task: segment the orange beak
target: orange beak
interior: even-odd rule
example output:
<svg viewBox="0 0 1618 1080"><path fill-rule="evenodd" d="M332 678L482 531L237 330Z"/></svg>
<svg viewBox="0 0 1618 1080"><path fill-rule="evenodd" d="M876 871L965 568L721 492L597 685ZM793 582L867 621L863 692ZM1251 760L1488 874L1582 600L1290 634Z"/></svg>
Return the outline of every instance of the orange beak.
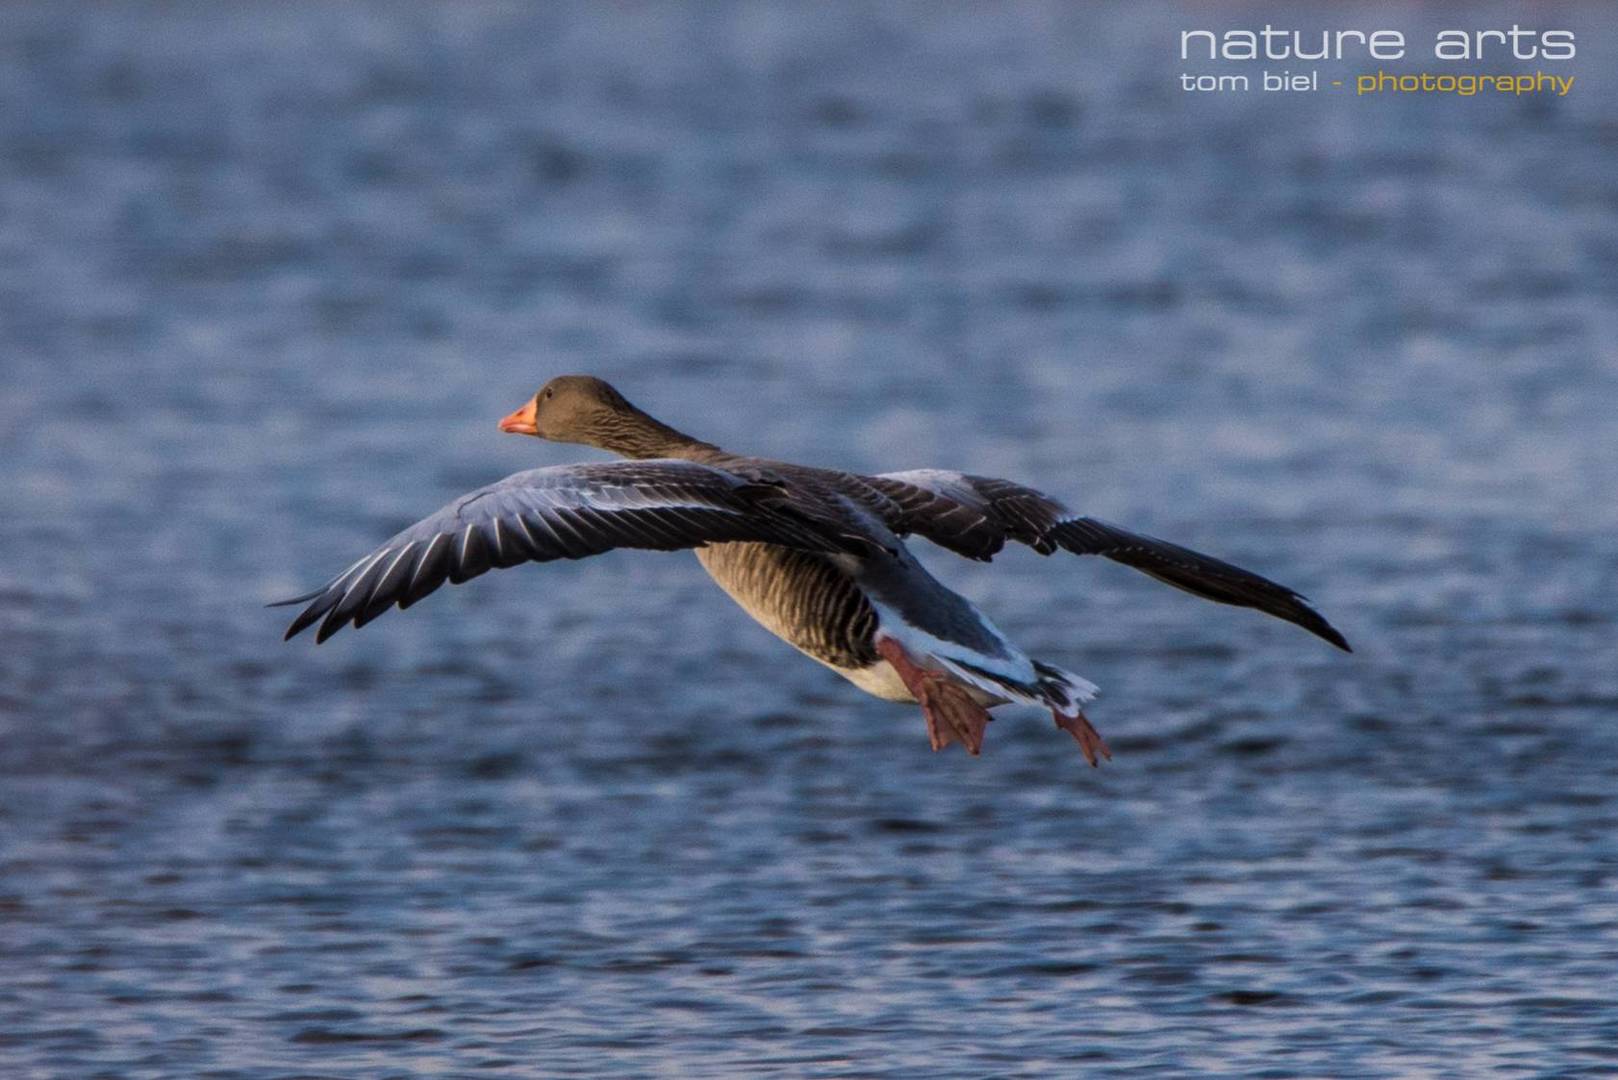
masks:
<svg viewBox="0 0 1618 1080"><path fill-rule="evenodd" d="M530 399L526 404L500 421L499 428L502 432L538 436L536 409L536 399Z"/></svg>

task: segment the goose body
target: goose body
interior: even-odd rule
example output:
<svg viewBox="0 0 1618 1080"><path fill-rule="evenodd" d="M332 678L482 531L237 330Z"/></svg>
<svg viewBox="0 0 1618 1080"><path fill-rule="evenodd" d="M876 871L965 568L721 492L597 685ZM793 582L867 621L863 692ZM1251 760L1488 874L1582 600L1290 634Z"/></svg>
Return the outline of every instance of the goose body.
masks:
<svg viewBox="0 0 1618 1080"><path fill-rule="evenodd" d="M317 590L279 603L307 605L286 631L289 638L318 622L317 642L346 625L361 626L394 605L405 609L442 585L522 562L584 557L614 548L695 549L700 564L731 598L771 633L879 699L920 703L934 750L960 741L973 755L980 750L991 707L1016 702L1048 708L1058 727L1071 733L1092 765L1110 752L1082 711L1097 689L1080 676L1027 656L970 603L935 579L908 550L903 538L919 534L963 556L987 561L1010 540L1050 553L1100 554L1209 600L1251 608L1291 621L1347 651L1347 641L1291 589L1209 556L1073 513L1041 492L1008 481L939 470L862 475L735 455L679 432L637 409L606 383L588 376L561 376L500 424L503 431L603 447L628 460L532 469L468 494L395 536Z"/></svg>

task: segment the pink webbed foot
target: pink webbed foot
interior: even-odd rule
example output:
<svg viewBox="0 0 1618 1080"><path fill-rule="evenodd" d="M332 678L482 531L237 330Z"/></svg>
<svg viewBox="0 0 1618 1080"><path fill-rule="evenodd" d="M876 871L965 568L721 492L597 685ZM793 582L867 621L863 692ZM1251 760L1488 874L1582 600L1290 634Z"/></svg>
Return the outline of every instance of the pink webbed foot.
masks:
<svg viewBox="0 0 1618 1080"><path fill-rule="evenodd" d="M991 718L986 710L974 700L967 689L944 675L921 667L915 663L897 642L890 638L880 638L876 644L877 652L893 667L922 708L932 750L938 751L959 740L973 756L980 754L986 726Z"/></svg>
<svg viewBox="0 0 1618 1080"><path fill-rule="evenodd" d="M1110 750L1099 733L1091 724L1081 711L1072 716L1053 711L1053 717L1057 727L1069 733L1079 743L1081 751L1089 764L1093 767L1100 765L1098 755L1110 761L1112 757Z"/></svg>
<svg viewBox="0 0 1618 1080"><path fill-rule="evenodd" d="M958 739L973 756L980 754L984 735L990 717L986 710L975 702L964 688L941 679L928 679L917 696L926 720L930 744L935 751L942 749Z"/></svg>

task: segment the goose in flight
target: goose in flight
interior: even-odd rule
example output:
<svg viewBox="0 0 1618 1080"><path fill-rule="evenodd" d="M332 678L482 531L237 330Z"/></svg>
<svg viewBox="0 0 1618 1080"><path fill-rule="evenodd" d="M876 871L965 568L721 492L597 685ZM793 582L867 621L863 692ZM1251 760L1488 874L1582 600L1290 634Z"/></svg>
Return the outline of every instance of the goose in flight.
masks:
<svg viewBox="0 0 1618 1080"><path fill-rule="evenodd" d="M970 603L927 573L903 539L916 534L965 557L987 561L1011 540L1039 551L1102 555L1205 599L1258 610L1294 623L1347 652L1345 638L1291 589L1217 559L1076 513L1036 490L1004 480L933 469L864 475L736 455L684 434L641 411L600 378L571 375L554 378L499 425L501 431L602 448L628 460L532 468L465 495L393 537L312 592L271 605L306 604L285 632L288 639L318 622L317 643L349 624L361 627L391 607L407 608L449 581L458 585L493 568L598 554L616 548L691 549L718 585L767 630L878 698L920 704L933 750L958 742L978 755L992 707L1015 702L1047 708L1093 766L1111 753L1082 710L1097 688L1080 676L1025 655Z"/></svg>

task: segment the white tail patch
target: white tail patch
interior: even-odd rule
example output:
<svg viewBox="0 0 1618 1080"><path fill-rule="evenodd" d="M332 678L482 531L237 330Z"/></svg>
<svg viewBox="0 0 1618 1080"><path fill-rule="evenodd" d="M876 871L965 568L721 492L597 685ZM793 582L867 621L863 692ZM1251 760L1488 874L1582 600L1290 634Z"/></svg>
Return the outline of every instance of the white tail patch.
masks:
<svg viewBox="0 0 1618 1080"><path fill-rule="evenodd" d="M1036 660L1034 664L1051 707L1056 711L1070 717L1081 714L1083 705L1093 700L1099 694L1099 688L1092 682L1076 674ZM1064 706L1059 702L1066 697L1068 705Z"/></svg>
<svg viewBox="0 0 1618 1080"><path fill-rule="evenodd" d="M875 637L895 639L919 664L947 673L957 681L976 690L992 702L1016 702L1046 708L1070 717L1080 714L1083 705L1096 697L1099 688L1080 676L1034 660L1015 647L979 613L984 628L1001 647L1002 655L989 654L958 643L942 640L906 622L891 609L871 599L880 621Z"/></svg>

